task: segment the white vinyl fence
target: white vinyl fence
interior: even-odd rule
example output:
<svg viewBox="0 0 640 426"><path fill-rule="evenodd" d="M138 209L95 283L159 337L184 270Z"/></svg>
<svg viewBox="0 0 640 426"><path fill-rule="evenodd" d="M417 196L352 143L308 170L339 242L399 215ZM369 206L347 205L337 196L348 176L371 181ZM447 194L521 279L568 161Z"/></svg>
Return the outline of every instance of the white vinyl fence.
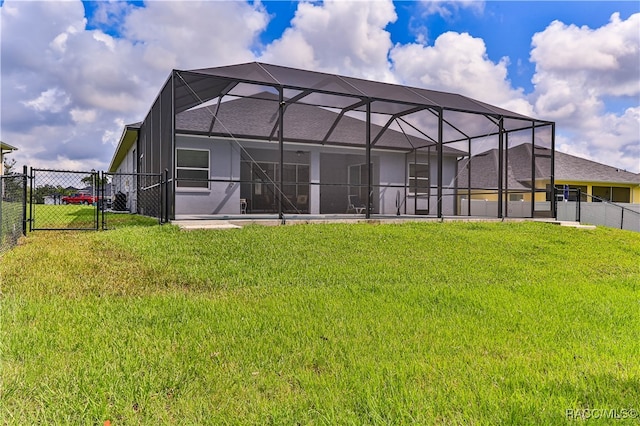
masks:
<svg viewBox="0 0 640 426"><path fill-rule="evenodd" d="M640 205L636 204L600 202L592 202L558 201L557 206L557 220L578 221L581 223L604 226L640 232Z"/></svg>

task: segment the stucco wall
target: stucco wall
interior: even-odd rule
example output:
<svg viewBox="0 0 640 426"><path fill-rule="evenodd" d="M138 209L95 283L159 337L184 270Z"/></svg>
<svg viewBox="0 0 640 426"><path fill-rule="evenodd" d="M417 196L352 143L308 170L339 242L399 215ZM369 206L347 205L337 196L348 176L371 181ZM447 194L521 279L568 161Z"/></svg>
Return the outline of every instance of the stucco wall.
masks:
<svg viewBox="0 0 640 426"><path fill-rule="evenodd" d="M240 210L240 184L236 183L211 181L208 189L194 188L176 188L175 199L175 215L201 214L238 214ZM185 148L209 150L210 180L240 180L240 156L238 149L234 147L234 142L222 139L199 137L189 137L177 135L176 140L176 149Z"/></svg>
<svg viewBox="0 0 640 426"><path fill-rule="evenodd" d="M222 182L210 181L208 189L194 188L176 188L175 215L201 215L240 214L240 184L232 182L241 180L241 159L246 156L238 144L239 142L255 161L279 162L278 144L253 141L231 141L226 139L176 135L176 148L199 149L209 150L210 179L226 181ZM348 201L348 169L350 165L365 164L364 150L322 147L307 144L287 145L285 147L285 163L309 164L309 213L314 214L345 214ZM373 213L392 215L396 213L396 198L399 192L401 200L400 214L415 214L414 198L403 187L408 177L408 164L416 159L403 153L373 150L371 156L373 167ZM443 184L443 215L455 214L455 191L452 186L456 173L457 160L453 157L444 157ZM419 199L417 205L419 213L435 215L437 211L437 157L434 153L430 158L421 154L416 161L430 164L430 183L432 187L429 199L423 197ZM133 173L133 148L118 169L118 173ZM134 188L128 187L128 198L135 202ZM121 187L124 193L127 188Z"/></svg>

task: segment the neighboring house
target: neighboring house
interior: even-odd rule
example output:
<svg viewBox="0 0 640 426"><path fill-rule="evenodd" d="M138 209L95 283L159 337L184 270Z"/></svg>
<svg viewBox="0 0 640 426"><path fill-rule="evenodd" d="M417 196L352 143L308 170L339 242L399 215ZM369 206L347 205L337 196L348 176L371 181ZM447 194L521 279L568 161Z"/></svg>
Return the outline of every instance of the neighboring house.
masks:
<svg viewBox="0 0 640 426"><path fill-rule="evenodd" d="M551 189L551 180L545 177L551 175L551 153L549 149L537 147L534 158L531 143L524 143L505 150L501 167L499 149L493 149L459 161L459 169L458 182L466 185L467 190L459 192L460 210L472 214L487 211L491 213L496 211L499 198L498 180L500 166L504 173L502 194L504 214L508 216L526 216L527 210L538 204L550 202L553 196ZM554 152L554 186L558 189L557 196L563 197L566 184L569 189L569 201L575 201L578 188L582 191L582 201L592 201L605 200L620 203L633 203L640 204L640 175L564 153ZM532 164L534 173L532 178Z"/></svg>
<svg viewBox="0 0 640 426"><path fill-rule="evenodd" d="M258 63L250 63L209 69L172 72L143 122L126 126L109 168L113 176L113 190L123 194L131 211L155 212L158 202L145 204L141 200L162 197L165 201L162 214L170 219L243 214L335 214L354 213L388 215L405 214L460 215L457 196L462 189L458 183L458 160L468 156L468 147L489 139L499 141L511 134L534 128L545 147L553 144L553 123L534 119L458 95ZM169 183L161 192L159 185L140 182L150 174L167 176ZM549 174L535 179L551 179ZM153 192L154 197L145 197L146 192Z"/></svg>
<svg viewBox="0 0 640 426"><path fill-rule="evenodd" d="M16 150L18 149L6 143L0 141L0 175L4 175L4 156L9 153Z"/></svg>
<svg viewBox="0 0 640 426"><path fill-rule="evenodd" d="M0 142L0 176L4 175L5 172L4 167L5 155L10 153L13 151L17 150L17 148L10 145L1 141ZM5 189L6 191L5 183L4 179L0 179L1 180L0 185L0 200L6 196Z"/></svg>
<svg viewBox="0 0 640 426"><path fill-rule="evenodd" d="M555 159L555 186L562 191L565 184L572 190L580 189L583 195L582 200L587 202L603 200L620 203L640 204L640 174L633 173L614 167L560 152L556 152ZM575 191L569 191L570 200L575 200Z"/></svg>

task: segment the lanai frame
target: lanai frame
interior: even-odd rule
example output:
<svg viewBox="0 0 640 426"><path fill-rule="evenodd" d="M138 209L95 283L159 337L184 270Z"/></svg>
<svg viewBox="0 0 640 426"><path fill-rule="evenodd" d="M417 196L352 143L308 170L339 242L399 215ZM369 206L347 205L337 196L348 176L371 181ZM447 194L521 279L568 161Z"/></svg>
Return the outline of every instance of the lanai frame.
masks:
<svg viewBox="0 0 640 426"><path fill-rule="evenodd" d="M538 214L556 217L555 204L552 200L547 211L537 211L535 207L536 194L546 190L536 186L535 182L543 180L554 188L555 123L530 117L491 105L460 95L254 62L245 64L194 70L173 70L139 128L137 137L141 171L149 173L166 173L171 183L163 214L168 219L175 218L175 178L176 114L201 105L209 105L212 120L209 135L213 136L218 112L225 98L251 96L266 88L276 93L278 98L277 117L270 133L239 134L226 130L217 134L231 138L250 137L257 140L276 140L279 148L279 162L281 169L284 162L284 143L296 139L288 137L285 119L287 108L295 104L313 105L335 111L337 115L336 123L314 142L325 145L354 145L353 141L331 141L332 134L346 115L359 115L365 123L365 134L358 146L364 150L368 174L366 205L372 207L372 189L371 150L380 146L387 129L400 129L407 137L406 152L415 152L428 146L414 146L416 138L426 141L437 153L437 218L443 218L443 150L447 147L462 148L470 156L482 151L482 145L497 143L499 152L497 200L499 219L506 215L505 198L509 191L507 184L508 154L509 143L531 143L534 148L531 163L531 218ZM283 177L281 172L278 183L278 217L283 218ZM540 176L537 161L549 161L550 176ZM456 180L456 192L471 191L470 184L464 185ZM372 134L374 114L379 132ZM536 155L536 147L547 148L544 154ZM366 218L370 217L371 208L366 208ZM430 118L430 124L419 123ZM254 94L247 91L251 87L255 89Z"/></svg>

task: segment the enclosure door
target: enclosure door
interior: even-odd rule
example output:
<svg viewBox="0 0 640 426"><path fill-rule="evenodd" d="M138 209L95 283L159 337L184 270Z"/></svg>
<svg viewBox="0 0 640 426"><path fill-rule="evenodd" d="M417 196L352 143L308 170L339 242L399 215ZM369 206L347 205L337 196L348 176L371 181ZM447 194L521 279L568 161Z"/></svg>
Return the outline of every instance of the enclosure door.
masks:
<svg viewBox="0 0 640 426"><path fill-rule="evenodd" d="M251 171L251 179L249 199L249 211L257 213L278 213L278 187L280 180L280 164L271 162L256 162L254 163L244 163ZM283 177L283 212L308 213L309 209L309 183L310 173L308 164L285 163Z"/></svg>
<svg viewBox="0 0 640 426"><path fill-rule="evenodd" d="M368 177L368 169L366 164L357 164L348 166L349 195L354 195L358 196L360 200L364 203L366 203L368 199L367 191Z"/></svg>

